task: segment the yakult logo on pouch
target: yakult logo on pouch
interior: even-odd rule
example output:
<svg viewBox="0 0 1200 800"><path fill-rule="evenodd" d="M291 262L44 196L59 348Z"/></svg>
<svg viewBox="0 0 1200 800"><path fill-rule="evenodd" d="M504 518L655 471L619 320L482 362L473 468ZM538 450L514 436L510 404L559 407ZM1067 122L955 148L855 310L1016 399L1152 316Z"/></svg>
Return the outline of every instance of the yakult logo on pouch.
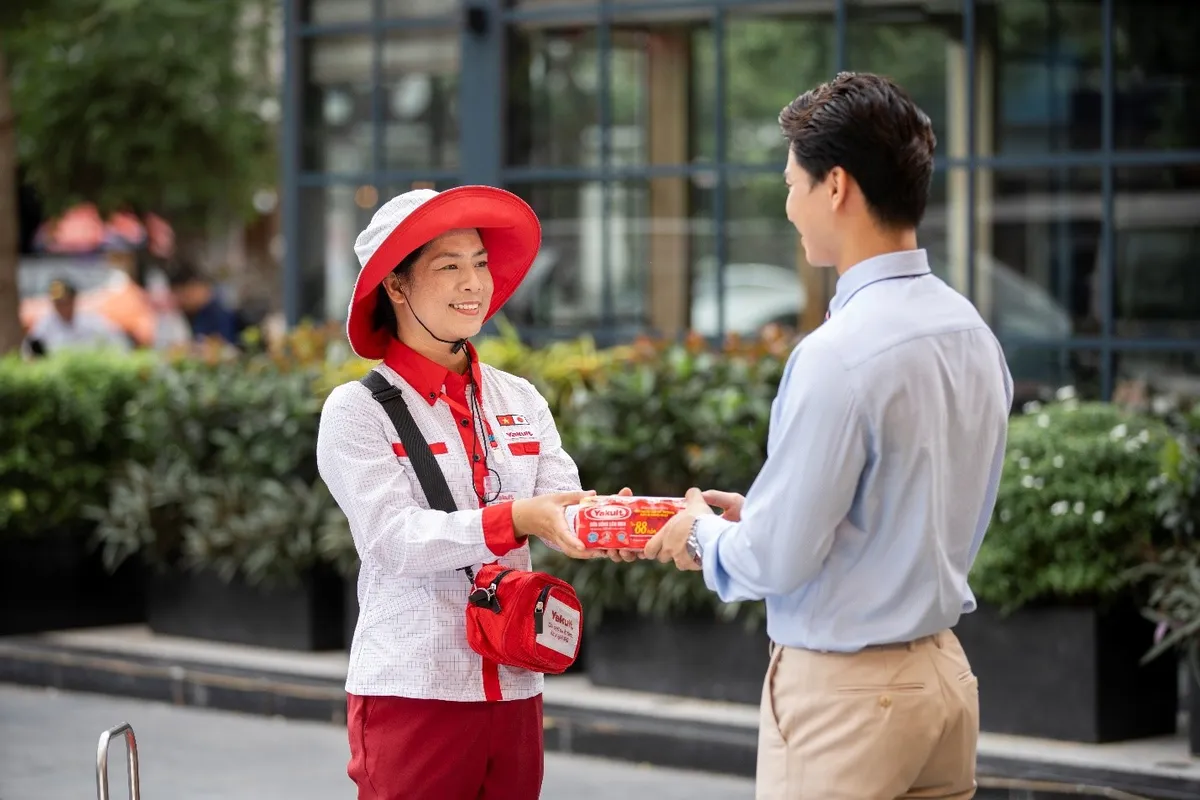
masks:
<svg viewBox="0 0 1200 800"><path fill-rule="evenodd" d="M528 426L530 423L524 415L510 414L505 415L498 415L497 420L499 425L504 427L517 426Z"/></svg>
<svg viewBox="0 0 1200 800"><path fill-rule="evenodd" d="M593 520L620 520L625 519L631 516L632 512L629 508L622 506L604 506L600 507L585 508L583 512L586 518Z"/></svg>

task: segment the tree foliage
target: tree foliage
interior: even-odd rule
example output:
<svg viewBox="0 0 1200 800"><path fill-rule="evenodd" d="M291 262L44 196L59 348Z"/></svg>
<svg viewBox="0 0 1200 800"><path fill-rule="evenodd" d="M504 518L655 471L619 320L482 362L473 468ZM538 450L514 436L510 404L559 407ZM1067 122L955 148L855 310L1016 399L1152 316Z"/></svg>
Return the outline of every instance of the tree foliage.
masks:
<svg viewBox="0 0 1200 800"><path fill-rule="evenodd" d="M11 32L12 83L20 159L50 215L79 202L94 202L104 214L117 209L160 214L178 228L203 225L213 212L249 212L253 190L269 183L273 166L271 116L277 106L269 77L268 23L272 5L266 0L75 0L70 13L39 14Z"/></svg>

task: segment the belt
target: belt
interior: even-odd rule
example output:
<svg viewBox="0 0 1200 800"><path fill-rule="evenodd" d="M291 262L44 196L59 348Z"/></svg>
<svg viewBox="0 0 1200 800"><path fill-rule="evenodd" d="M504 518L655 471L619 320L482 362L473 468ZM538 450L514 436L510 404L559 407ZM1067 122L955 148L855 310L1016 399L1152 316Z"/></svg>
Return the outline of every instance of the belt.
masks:
<svg viewBox="0 0 1200 800"><path fill-rule="evenodd" d="M899 650L912 650L921 645L932 644L940 648L942 644L942 632L940 632L908 641L867 645L856 652L865 652ZM854 652L822 650L817 650L809 648L794 648L822 654L832 654L853 655ZM773 640L769 640L769 655L774 655L775 651L781 647L788 647L785 645L781 645Z"/></svg>

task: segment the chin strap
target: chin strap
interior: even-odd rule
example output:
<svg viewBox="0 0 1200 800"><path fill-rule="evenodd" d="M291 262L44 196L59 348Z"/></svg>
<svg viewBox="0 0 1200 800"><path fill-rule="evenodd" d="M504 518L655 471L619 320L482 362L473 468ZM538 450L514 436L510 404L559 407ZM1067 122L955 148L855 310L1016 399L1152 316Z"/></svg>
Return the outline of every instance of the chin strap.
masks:
<svg viewBox="0 0 1200 800"><path fill-rule="evenodd" d="M463 338L455 340L447 340L440 337L433 333L430 329L419 317L416 313L415 309L405 293L401 289L401 293L405 298L408 304L409 309L413 316L432 338L440 342L452 345L451 346L450 352L456 355L466 347L467 339Z"/></svg>

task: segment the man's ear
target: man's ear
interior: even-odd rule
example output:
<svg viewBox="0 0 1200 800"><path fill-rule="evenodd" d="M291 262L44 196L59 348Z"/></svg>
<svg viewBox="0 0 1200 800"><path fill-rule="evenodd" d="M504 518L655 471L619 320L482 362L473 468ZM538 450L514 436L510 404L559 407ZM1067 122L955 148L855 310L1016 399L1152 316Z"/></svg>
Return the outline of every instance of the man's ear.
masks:
<svg viewBox="0 0 1200 800"><path fill-rule="evenodd" d="M849 174L840 167L834 167L829 172L826 183L832 210L836 211L841 209L846 202L849 189Z"/></svg>

